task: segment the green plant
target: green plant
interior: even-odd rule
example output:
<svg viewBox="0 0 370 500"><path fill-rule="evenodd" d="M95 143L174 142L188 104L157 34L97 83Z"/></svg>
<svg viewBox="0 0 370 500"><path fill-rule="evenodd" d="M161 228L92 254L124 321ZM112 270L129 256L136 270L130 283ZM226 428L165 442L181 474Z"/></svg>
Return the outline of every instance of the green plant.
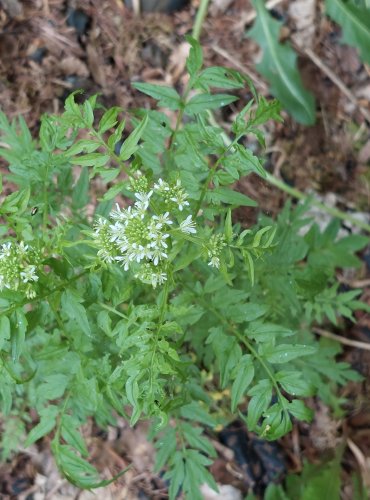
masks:
<svg viewBox="0 0 370 500"><path fill-rule="evenodd" d="M264 177L261 161L244 144L247 135L254 134L263 146L262 126L269 118L280 120L278 103L258 96L250 85L253 98L237 115L232 125L233 139L225 146L220 127L207 125L207 112L237 100L229 94L210 94L210 88L241 89L250 81L238 72L218 67L202 69L202 52L198 43L189 37L192 46L187 64L190 79L182 97L172 88L140 83L135 87L178 114L174 129L164 112L139 110L125 116L133 131L122 140L126 125L117 107L102 111L94 95L78 105L75 93L67 98L62 116L42 116L38 141L34 141L22 118L10 123L0 114L1 155L8 163L7 181L20 189L1 198L2 244L0 252L1 396L4 422L19 422L17 436L22 441L29 407L38 411L39 423L31 429L24 443L25 447L51 433L52 447L60 471L75 485L91 488L104 484L88 461L88 450L79 430L91 416L102 427L113 423L117 412L134 424L140 419L150 419L153 424L151 434L158 450L156 470L166 469L165 478L170 479L170 499L181 489L191 499L200 498L199 483L206 482L217 488L207 469L216 453L207 435L239 411L249 429L271 440L290 431L292 417L309 421L313 413L300 399L316 393L337 410L336 385L360 378L346 363L334 361L341 348L331 341L316 339L311 328L316 321L340 321L340 315L351 318L354 310L367 307L356 299L360 292L340 293L335 280L335 267L357 266L360 262L354 254L369 241L362 235L337 240L339 225L335 220L322 234L314 224L304 236L301 229L311 224L305 217L306 205L286 206L276 222L263 216L255 227L245 228L231 218L234 207L257 205L253 200L231 187L240 178L253 172ZM230 397L216 402L210 395L220 388L229 390ZM3 457L10 453L10 445L2 445Z"/></svg>
<svg viewBox="0 0 370 500"><path fill-rule="evenodd" d="M304 88L296 63L297 54L287 42L280 43L280 30L282 23L274 19L267 9L264 0L252 0L257 13L255 24L248 34L259 44L263 51L263 57L261 63L256 66L258 70L270 84L272 93L282 104L297 122L307 125L312 125L315 121L315 102L313 94ZM369 63L370 59L369 53L370 43L370 14L369 5L362 1L350 0L325 0L325 13L340 25L343 31L343 42L356 48L362 61Z"/></svg>

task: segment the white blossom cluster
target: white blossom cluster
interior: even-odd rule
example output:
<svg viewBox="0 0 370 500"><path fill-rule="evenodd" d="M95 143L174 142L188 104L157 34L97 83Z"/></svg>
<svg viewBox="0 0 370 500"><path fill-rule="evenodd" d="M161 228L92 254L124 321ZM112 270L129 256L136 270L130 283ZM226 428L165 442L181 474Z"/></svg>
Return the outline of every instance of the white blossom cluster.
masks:
<svg viewBox="0 0 370 500"><path fill-rule="evenodd" d="M34 285L38 280L37 269L37 263L35 257L35 252L22 242L18 243L10 241L1 245L0 250L0 291L7 289L14 291L24 291L28 298L32 298L36 296Z"/></svg>
<svg viewBox="0 0 370 500"><path fill-rule="evenodd" d="M226 245L224 235L220 234L212 235L207 246L209 262L208 266L219 268L220 266L220 258L222 250Z"/></svg>
<svg viewBox="0 0 370 500"><path fill-rule="evenodd" d="M138 279L155 287L165 282L168 276L166 271L168 256L168 252L171 247L173 235L179 232L186 234L196 234L195 224L190 214L184 219L182 213L184 208L189 205L186 194L179 181L172 185L161 179L148 191L147 182L143 176L133 184L137 190L134 205L127 208L122 208L117 204L115 210L110 213L110 220L100 218L96 223L94 229L94 236L99 245L98 257L107 263L118 262L123 266L125 271L134 270Z"/></svg>

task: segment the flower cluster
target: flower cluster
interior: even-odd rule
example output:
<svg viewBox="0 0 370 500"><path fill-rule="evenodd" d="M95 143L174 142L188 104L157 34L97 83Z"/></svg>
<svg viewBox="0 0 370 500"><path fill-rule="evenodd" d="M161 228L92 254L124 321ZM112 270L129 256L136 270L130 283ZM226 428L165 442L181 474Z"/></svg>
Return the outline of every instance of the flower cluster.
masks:
<svg viewBox="0 0 370 500"><path fill-rule="evenodd" d="M172 236L179 232L186 234L196 234L195 224L190 214L184 220L182 213L184 207L188 206L187 195L179 181L171 185L161 179L149 190L148 183L145 177L142 176L132 182L132 187L136 189L134 205L127 208L122 208L117 204L115 210L110 213L110 220L99 218L94 227L94 236L98 244L98 257L107 263L120 262L126 272L130 269L135 271L136 277L145 283L150 283L154 287L163 283L167 278L168 252L172 245Z"/></svg>
<svg viewBox="0 0 370 500"><path fill-rule="evenodd" d="M23 242L17 243L10 241L3 244L0 248L0 291L7 289L14 291L24 291L28 298L32 298L36 296L36 292L34 286L40 277L37 274L38 259L35 251Z"/></svg>
<svg viewBox="0 0 370 500"><path fill-rule="evenodd" d="M220 266L220 257L222 250L226 245L225 239L224 235L220 234L212 235L207 246L208 256L210 260L208 266L219 268Z"/></svg>

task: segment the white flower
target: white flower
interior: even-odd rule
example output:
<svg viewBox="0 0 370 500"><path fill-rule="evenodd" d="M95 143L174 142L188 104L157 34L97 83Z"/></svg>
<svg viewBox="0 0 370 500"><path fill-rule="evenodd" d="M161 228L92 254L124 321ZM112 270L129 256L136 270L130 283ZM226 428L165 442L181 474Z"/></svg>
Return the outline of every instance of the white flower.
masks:
<svg viewBox="0 0 370 500"><path fill-rule="evenodd" d="M219 257L215 256L213 256L208 264L209 266L219 268L220 265L220 261Z"/></svg>
<svg viewBox="0 0 370 500"><path fill-rule="evenodd" d="M154 289L157 285L161 285L162 284L167 280L167 276L166 273L160 272L156 273L153 273L151 277L151 283Z"/></svg>
<svg viewBox="0 0 370 500"><path fill-rule="evenodd" d="M148 208L150 199L153 193L153 189L147 193L135 193L135 196L138 201L135 202L135 206L139 211L143 211L143 212Z"/></svg>
<svg viewBox="0 0 370 500"><path fill-rule="evenodd" d="M170 235L166 233L164 234L159 233L155 234L151 234L150 236L155 240L148 245L152 248L160 248L161 246L164 248L168 248L168 246L164 240L168 238L169 236Z"/></svg>
<svg viewBox="0 0 370 500"><path fill-rule="evenodd" d="M97 256L102 260L108 263L110 263L114 262L114 258L108 250L104 248L102 248L97 252Z"/></svg>
<svg viewBox="0 0 370 500"><path fill-rule="evenodd" d="M23 241L22 240L19 244L18 251L21 256L24 256L26 253L28 249L28 245L25 245Z"/></svg>
<svg viewBox="0 0 370 500"><path fill-rule="evenodd" d="M11 253L11 249L12 243L10 242L6 242L8 243L4 243L1 248L0 258L2 259L3 258L10 257Z"/></svg>
<svg viewBox="0 0 370 500"><path fill-rule="evenodd" d="M117 202L116 206L116 210L112 211L111 214L111 218L114 220L126 223L129 220L133 217L132 208L130 205L127 209L121 209Z"/></svg>
<svg viewBox="0 0 370 500"><path fill-rule="evenodd" d="M190 214L185 220L180 223L180 227L179 227L182 232L186 234L196 234L195 223L196 222L192 221L192 217Z"/></svg>
<svg viewBox="0 0 370 500"><path fill-rule="evenodd" d="M183 192L179 191L175 197L171 197L170 200L177 204L180 211L182 211L185 206L189 206L189 202L187 201L186 200L187 195Z"/></svg>
<svg viewBox="0 0 370 500"><path fill-rule="evenodd" d="M153 187L155 190L162 191L162 190L167 191L170 189L168 183L164 181L160 178L157 183L155 183Z"/></svg>
<svg viewBox="0 0 370 500"><path fill-rule="evenodd" d="M155 221L157 221L155 224L155 228L159 229L164 225L170 225L174 223L169 219L169 212L165 212L165 213L158 216L155 215L151 218Z"/></svg>
<svg viewBox="0 0 370 500"><path fill-rule="evenodd" d="M127 254L122 256L118 256L114 259L117 261L121 262L121 264L124 268L125 271L128 271L129 267L130 261Z"/></svg>
<svg viewBox="0 0 370 500"><path fill-rule="evenodd" d="M32 265L28 265L25 269L25 270L20 273L20 276L24 284L25 283L32 281L38 281L39 277L35 274L36 266Z"/></svg>
<svg viewBox="0 0 370 500"><path fill-rule="evenodd" d="M152 259L155 266L157 266L159 262L162 258L166 259L167 258L167 254L160 248L154 248L156 249L152 250Z"/></svg>

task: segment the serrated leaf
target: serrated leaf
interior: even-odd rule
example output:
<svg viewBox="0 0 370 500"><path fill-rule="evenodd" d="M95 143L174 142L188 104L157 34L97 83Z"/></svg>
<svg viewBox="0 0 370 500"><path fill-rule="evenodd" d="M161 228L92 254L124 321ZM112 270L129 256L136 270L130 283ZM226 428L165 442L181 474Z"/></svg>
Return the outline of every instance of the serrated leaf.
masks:
<svg viewBox="0 0 370 500"><path fill-rule="evenodd" d="M196 85L206 90L210 87L218 88L223 89L238 89L244 87L244 83L243 79L240 74L236 71L228 69L223 67L216 66L214 67L209 67L203 70L196 81Z"/></svg>
<svg viewBox="0 0 370 500"><path fill-rule="evenodd" d="M127 160L137 151L138 147L138 143L143 133L148 122L148 115L147 114L143 120L140 123L128 137L123 143L120 149L119 157L123 161Z"/></svg>
<svg viewBox="0 0 370 500"><path fill-rule="evenodd" d="M281 371L276 373L275 377L283 389L290 394L294 396L311 396L313 393L313 388L307 381L302 379L302 375L301 372L295 371Z"/></svg>
<svg viewBox="0 0 370 500"><path fill-rule="evenodd" d="M145 83L133 83L132 86L138 90L151 97L158 100L158 106L164 107L169 109L176 110L180 109L181 105L181 97L173 87L163 86Z"/></svg>
<svg viewBox="0 0 370 500"><path fill-rule="evenodd" d="M122 108L118 107L113 107L109 109L103 114L103 115L99 123L98 130L99 134L103 134L104 133L116 125L117 121L118 114L122 111Z"/></svg>
<svg viewBox="0 0 370 500"><path fill-rule="evenodd" d="M325 0L325 5L326 11L330 17L336 21L342 28L343 32L343 41L349 45L356 48L359 52L361 59L368 64L370 64L370 8L362 7L355 5L352 1L332 0Z"/></svg>
<svg viewBox="0 0 370 500"><path fill-rule="evenodd" d="M8 317L4 315L3 314L0 318L0 351L2 350L5 344L10 338L10 332L11 334L10 326L10 322Z"/></svg>
<svg viewBox="0 0 370 500"><path fill-rule="evenodd" d="M294 400L289 404L288 409L288 411L294 416L298 419L303 421L310 422L312 419L314 414L312 409L308 408L304 404L301 400Z"/></svg>
<svg viewBox="0 0 370 500"><path fill-rule="evenodd" d="M190 36L186 36L185 38L191 46L188 57L186 61L186 67L191 77L195 75L201 69L203 62L203 55L201 46L197 40Z"/></svg>
<svg viewBox="0 0 370 500"><path fill-rule="evenodd" d="M264 351L263 355L268 362L275 364L286 363L298 357L310 355L316 352L316 347L309 346L305 345L294 344L281 344L274 347L270 347Z"/></svg>
<svg viewBox="0 0 370 500"><path fill-rule="evenodd" d="M216 109L227 105L237 100L238 97L227 94L211 94L203 93L193 96L186 104L184 110L185 114L191 115L200 113L207 110Z"/></svg>
<svg viewBox="0 0 370 500"><path fill-rule="evenodd" d="M252 396L248 404L248 410L247 417L246 421L249 429L254 430L259 420L268 407L271 401L272 395L272 386L270 380L264 379L258 382L248 393L248 395Z"/></svg>
<svg viewBox="0 0 370 500"><path fill-rule="evenodd" d="M81 171L80 176L76 184L73 188L72 195L72 208L77 209L85 207L89 200L88 191L89 193L89 173L87 167L83 167Z"/></svg>
<svg viewBox="0 0 370 500"><path fill-rule="evenodd" d="M263 50L263 57L261 62L257 66L258 71L269 81L271 93L278 99L294 118L297 122L307 125L312 125L315 121L315 103L313 95L304 88L302 82L296 63L296 54L287 43L281 44L279 41L281 23L274 19L267 10L264 4L264 0L252 0L257 13L257 17L253 27L248 34L251 37L260 45Z"/></svg>
<svg viewBox="0 0 370 500"><path fill-rule="evenodd" d="M256 202L244 194L226 187L219 187L207 192L206 198L210 201L217 204L222 203L220 202L238 206L257 206Z"/></svg>
<svg viewBox="0 0 370 500"><path fill-rule="evenodd" d="M56 424L56 417L59 410L57 406L50 405L40 411L40 422L30 431L24 444L25 448L29 446L53 430Z"/></svg>
<svg viewBox="0 0 370 500"><path fill-rule="evenodd" d="M240 360L238 365L236 369L237 371L237 375L233 383L231 391L231 411L235 413L237 406L243 397L246 390L252 381L253 380L255 371L251 356L246 355Z"/></svg>
<svg viewBox="0 0 370 500"><path fill-rule="evenodd" d="M81 453L82 456L86 458L88 455L88 451L86 445L82 436L76 428L76 424L73 418L69 415L64 414L62 418L61 427L61 434L66 443L70 445Z"/></svg>
<svg viewBox="0 0 370 500"><path fill-rule="evenodd" d="M78 301L76 297L71 291L67 290L68 291L63 292L61 300L62 307L64 311L68 318L75 321L80 328L86 335L91 336L91 330L87 316L87 314L84 306Z"/></svg>
<svg viewBox="0 0 370 500"><path fill-rule="evenodd" d="M73 164L83 166L88 166L101 167L105 165L109 161L110 157L111 156L101 153L90 153L85 155L73 158L69 161Z"/></svg>

